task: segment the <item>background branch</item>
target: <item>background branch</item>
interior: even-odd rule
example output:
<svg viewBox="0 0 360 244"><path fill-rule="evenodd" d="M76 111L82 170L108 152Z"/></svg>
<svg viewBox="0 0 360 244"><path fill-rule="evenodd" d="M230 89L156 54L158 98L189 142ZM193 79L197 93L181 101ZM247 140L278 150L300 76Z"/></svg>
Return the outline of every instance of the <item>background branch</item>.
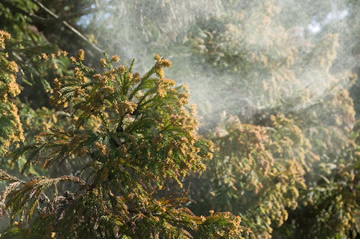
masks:
<svg viewBox="0 0 360 244"><path fill-rule="evenodd" d="M74 33L80 38L88 44L96 51L101 54L104 52L98 46L93 43L86 37L80 32L68 23L65 19L69 19L79 17L90 13L95 11L93 9L89 10L82 11L77 13L71 14L64 16L59 16L45 6L37 0L33 0L37 5L47 13L53 17L54 18L44 18L36 15L32 13L26 11L14 5L7 0L3 0L3 5L11 10L11 12L15 12L20 13L26 16L30 17L33 22L42 24L47 25L53 24L57 22L61 22L64 25Z"/></svg>
<svg viewBox="0 0 360 244"><path fill-rule="evenodd" d="M89 44L93 49L102 54L104 52L98 46L91 42L90 42L88 38L86 37L72 26L66 21L62 21L63 24L78 36L83 40ZM56 19L57 19L61 18L53 12L37 0L33 0L37 5L45 11Z"/></svg>

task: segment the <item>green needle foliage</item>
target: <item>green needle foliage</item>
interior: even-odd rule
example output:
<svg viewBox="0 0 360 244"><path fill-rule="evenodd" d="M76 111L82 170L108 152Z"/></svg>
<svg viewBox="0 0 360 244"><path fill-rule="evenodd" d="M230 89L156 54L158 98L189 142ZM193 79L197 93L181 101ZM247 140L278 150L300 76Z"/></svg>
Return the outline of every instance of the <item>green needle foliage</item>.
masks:
<svg viewBox="0 0 360 244"><path fill-rule="evenodd" d="M359 85L357 61L359 53L358 0L303 1L257 0L185 0L181 1L147 0L89 0L67 1L41 0L1 0L0 6L0 105L0 238L358 238L360 231L360 192ZM195 115L195 105L189 105L190 93L185 85L177 86L173 80L165 77L164 69L173 66L171 62L153 53L161 53L170 56L175 65L166 74L190 85L192 98L199 106L199 115ZM125 66L119 64L120 56L108 56L102 51L120 53ZM310 29L317 23L321 29Z"/></svg>
<svg viewBox="0 0 360 244"><path fill-rule="evenodd" d="M82 168L76 175L72 172L51 179L45 175L39 176L23 181L1 170L0 179L11 183L2 193L2 212L8 212L12 223L3 233L1 237L46 238L190 238L194 232L197 237L212 237L207 233L215 231L217 237L241 237L240 219L230 214L216 214L208 219L196 216L183 205L189 201L185 193L172 197L157 198L153 195L164 187L166 179L173 179L182 187L181 181L189 171L202 171L206 168L201 161L212 156L210 142L197 137L195 131L198 124L193 115L195 108L188 105L188 91L182 86L176 86L173 80L165 78L163 67L171 67L171 62L157 55L155 56L156 64L143 77L138 73L132 73L132 65L128 68L122 65L113 67L119 60L118 56L99 60L104 72L99 73L83 64L84 51L80 50L76 58L72 57L71 61L75 66L74 75L62 77L54 81L54 87L51 91L50 102L68 116L67 125L60 127L52 124L48 131L39 134L34 142L18 149L14 154L19 159L25 155L26 161L22 169L23 174L29 174L29 169L39 165L44 169L75 163ZM70 182L70 188L62 187L60 182Z"/></svg>

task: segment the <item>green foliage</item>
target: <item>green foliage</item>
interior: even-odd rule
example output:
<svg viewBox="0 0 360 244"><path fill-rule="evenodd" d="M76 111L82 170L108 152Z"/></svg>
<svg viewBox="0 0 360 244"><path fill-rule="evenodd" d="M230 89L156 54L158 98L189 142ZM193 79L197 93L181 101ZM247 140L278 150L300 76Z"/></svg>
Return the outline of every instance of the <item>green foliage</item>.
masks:
<svg viewBox="0 0 360 244"><path fill-rule="evenodd" d="M239 216L235 216L230 213L217 213L217 214L209 216L203 223L199 228L199 230L194 238L211 239L237 239L242 237L242 232L244 232L243 227L240 226L241 219ZM245 232L245 236L249 236L251 233L250 229L247 229Z"/></svg>
<svg viewBox="0 0 360 244"><path fill-rule="evenodd" d="M55 87L51 92L51 103L61 109L68 116L67 125L61 128L52 123L48 130L38 135L34 143L25 146L16 151L16 155L27 159L21 171L27 175L30 168L39 164L46 169L76 162L83 167L76 176L72 176L72 172L53 178L42 176L36 176L26 182L20 180L2 171L1 180L13 182L2 193L3 210L8 212L13 224L2 234L5 238L26 233L25 237L88 238L190 238L199 225L207 225L205 217L198 218L182 205L188 201L185 195L175 198L162 198L158 201L153 194L162 189L166 180L171 177L181 186L181 181L188 171L205 170L201 160L211 157L210 143L195 136L197 121L191 114L194 109L188 106L188 92L182 87L174 87L175 82L164 77L163 67L171 67L171 62L156 55L156 63L152 69L143 76L132 72L132 65L128 68L123 65L112 67L120 59L116 56L99 60L104 70L101 74L83 64L84 51L80 50L76 58L70 58L76 67L73 76L64 76L54 81ZM72 193L57 185L64 180L79 184ZM232 237L241 237L240 231L229 230L217 236ZM230 224L219 220L218 228ZM44 220L48 224L46 229L42 229ZM21 221L15 223L15 218ZM238 227L241 221L236 221Z"/></svg>
<svg viewBox="0 0 360 244"><path fill-rule="evenodd" d="M354 104L347 91L341 87L353 83L357 77L347 70L336 73L331 71L337 56L338 38L335 34L325 35L314 41L309 40L290 29L284 29L276 15L281 10L273 0L244 6L236 12L231 10L227 15L211 19L199 21L190 36L189 41L198 63L203 63L206 69L216 70L225 82L212 81L215 88L225 92L220 97L230 96L236 91L240 91L233 106L227 106L227 111L238 116L227 115L225 111L219 123L211 131L204 131L205 135L214 142L214 158L206 163L208 169L200 178L197 188L190 194L199 204L191 206L193 210L200 213L209 208L219 211L230 211L241 216L244 223L252 229L256 237L269 238L274 233L275 237L301 237L315 238L354 237L358 231L357 217L358 205L352 203L359 190L353 189L353 201L348 198L349 206L335 199L341 198L343 186L351 184L340 175L346 162L354 168L357 158L348 154L356 149L351 131L355 120ZM314 202L313 207L303 208L304 203ZM242 97L255 98L244 104ZM350 168L345 171L354 178L354 172ZM234 10L239 6L235 3L229 3ZM255 111L251 104L264 109Z"/></svg>
<svg viewBox="0 0 360 244"><path fill-rule="evenodd" d="M305 171L304 159L309 147L309 142L305 140L299 128L281 114L271 117L267 126L256 126L248 124L243 124L234 116L228 116L221 126L217 127L213 139L215 147L214 158L206 164L209 169L200 177L204 183L210 181L211 185L203 185L202 194L210 192L209 196L202 204L210 204L210 208L220 211L228 210L241 215L244 221L254 232L259 237L269 237L272 231L271 225L280 226L287 220L289 207L294 210L297 206L297 199L299 195L299 189L306 189L304 177Z"/></svg>
<svg viewBox="0 0 360 244"><path fill-rule="evenodd" d="M349 53L358 54L358 5L356 1L334 1L326 2L302 1L303 5L316 6L305 13L296 1L244 1L240 0L184 1L116 1L112 0L82 1L27 0L21 1L3 0L0 4L1 29L0 34L0 177L1 183L0 218L10 224L0 232L1 238L292 238L357 238L360 232L359 123L356 119L359 108L357 76L345 68ZM156 54L154 67L147 69L153 54L160 52L172 57L175 66L169 73L190 85L194 99L200 108L200 115L195 115L195 106L188 103L190 93L185 85L176 86L174 81L165 77L163 70L173 64ZM329 20L334 6L347 10L350 26L347 30L346 21ZM101 49L120 53L125 64L135 57L130 66L119 65L119 56L102 56ZM315 20L322 28L318 34L309 32L306 27ZM338 25L346 29L345 35L338 35L335 30ZM67 52L76 57L68 58Z"/></svg>
<svg viewBox="0 0 360 244"><path fill-rule="evenodd" d="M7 59L8 53L0 52L0 118L0 156L3 156L8 150L11 144L24 140L23 131L18 113L16 105L10 100L20 94L20 88L16 81L15 75L18 71L18 67L16 63ZM0 30L0 44L1 52L5 47L5 41L9 40L12 36L8 33ZM12 97L9 101L9 96Z"/></svg>
<svg viewBox="0 0 360 244"><path fill-rule="evenodd" d="M206 70L214 71L220 78L214 80L211 86L219 90L217 97L212 99L225 99L226 105L218 104L212 101L216 105L214 109L222 110L224 106L232 113L247 121L254 113L255 108L276 108L280 107L285 111L302 108L310 105L322 98L323 94L355 81L349 71L345 70L335 74L330 72L330 67L334 64L339 44L339 38L337 34L327 34L313 41L300 33L298 28L285 29L276 17L282 9L273 1L265 1L242 8L233 3L226 15L208 20L200 19L190 34L187 43L191 48L196 64L204 68L203 72L207 75ZM245 107L244 111L239 111L239 105ZM238 7L238 11L229 11ZM234 92L238 92L238 96L233 96ZM249 110L244 106L250 106Z"/></svg>

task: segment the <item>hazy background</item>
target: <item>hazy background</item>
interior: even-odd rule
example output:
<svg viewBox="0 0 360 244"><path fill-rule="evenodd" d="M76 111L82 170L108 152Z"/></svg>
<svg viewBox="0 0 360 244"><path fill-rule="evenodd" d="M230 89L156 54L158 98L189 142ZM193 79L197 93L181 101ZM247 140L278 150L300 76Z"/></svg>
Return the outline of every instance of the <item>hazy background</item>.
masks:
<svg viewBox="0 0 360 244"><path fill-rule="evenodd" d="M208 117L202 124L208 123L213 119L218 118L221 112L226 111L240 115L240 119L246 121L258 111L275 107L285 110L297 110L314 104L332 90L353 85L344 75L344 70L351 70L359 64L355 57L357 44L357 29L356 14L349 1L280 1L222 1L218 0L180 1L129 1L99 0L90 6L101 10L80 18L78 25L95 36L97 45L111 54L120 54L122 60L129 64L132 58L136 58L135 70L143 72L152 67L154 53L157 53L173 61L173 67L166 71L167 76L175 80L178 84L184 83L189 86L191 93L191 101L199 106L199 115ZM242 72L243 64L248 62L249 66L256 66L256 62L250 61L252 52L259 56L263 53L267 60L293 58L289 65L262 68L248 67ZM218 54L214 56L203 41L208 41L211 34L216 42ZM328 64L322 64L319 54L332 61ZM295 101L297 96L307 96L306 100L299 103ZM333 53L327 53L323 46L332 45ZM267 87L272 87L272 81L277 86L270 93ZM289 75L294 74L296 79L287 78L285 74ZM297 54L292 53L291 46L297 50ZM279 73L285 81L279 82ZM230 52L232 60L226 59ZM321 64L325 68L318 71ZM325 40L328 34L333 35Z"/></svg>

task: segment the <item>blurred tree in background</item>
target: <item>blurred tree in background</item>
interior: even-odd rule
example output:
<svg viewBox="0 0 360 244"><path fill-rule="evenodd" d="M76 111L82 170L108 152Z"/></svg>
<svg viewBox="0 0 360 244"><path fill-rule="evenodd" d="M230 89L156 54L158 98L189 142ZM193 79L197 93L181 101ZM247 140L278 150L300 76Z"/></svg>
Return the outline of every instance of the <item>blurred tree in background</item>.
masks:
<svg viewBox="0 0 360 244"><path fill-rule="evenodd" d="M225 102L227 111L238 116L224 114L222 122L207 134L214 142L216 150L207 170L201 177L202 192L196 192L196 200L220 211L227 209L236 214L240 214L259 237L269 237L275 228L276 237L290 237L325 238L355 236L359 229L358 181L356 177L358 168L355 139L352 131L355 120L354 104L347 90L355 81L356 77L351 71L335 67L337 61L343 63L341 59L337 60L337 49L345 37L332 33L324 34L317 38L308 37L298 28L291 26L286 30L275 16L281 11L280 6L271 1L256 5L252 3L247 6L240 2L232 5L230 14L201 23L191 40L194 52L200 62L204 62L224 78L219 82L215 78L214 85L221 97L228 98L231 102ZM351 198L343 191L345 186L350 188ZM232 95L234 91L238 93L238 98ZM201 206L195 207L201 209L207 209Z"/></svg>
<svg viewBox="0 0 360 244"><path fill-rule="evenodd" d="M358 2L350 0L313 1L273 0L244 1L240 0L185 1L91 0L72 1L34 0L2 0L0 4L0 108L0 175L2 191L0 199L1 237L8 238L287 238L349 238L360 237L360 198L359 106L358 66L359 52ZM173 80L165 78L163 69L171 66L166 75L185 85L176 86ZM108 56L104 53L120 54L122 66L118 56ZM169 57L173 62L160 57L157 53Z"/></svg>

